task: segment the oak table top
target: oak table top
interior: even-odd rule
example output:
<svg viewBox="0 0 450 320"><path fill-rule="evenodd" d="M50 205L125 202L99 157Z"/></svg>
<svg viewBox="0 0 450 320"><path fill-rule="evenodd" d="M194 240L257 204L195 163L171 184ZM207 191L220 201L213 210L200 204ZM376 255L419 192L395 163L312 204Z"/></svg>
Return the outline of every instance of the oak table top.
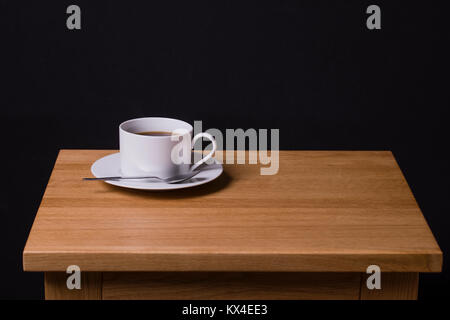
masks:
<svg viewBox="0 0 450 320"><path fill-rule="evenodd" d="M61 150L59 154L23 253L23 263L25 271L65 271L68 265L79 265L82 271L232 271L365 272L368 265L377 264L382 271L403 272L440 272L442 263L442 254L391 152L385 151L280 151L278 175L260 175L261 165L240 164L224 165L224 174L211 183L189 189L158 192L123 189L98 181L82 181L82 177L91 176L90 167L94 161L117 150Z"/></svg>

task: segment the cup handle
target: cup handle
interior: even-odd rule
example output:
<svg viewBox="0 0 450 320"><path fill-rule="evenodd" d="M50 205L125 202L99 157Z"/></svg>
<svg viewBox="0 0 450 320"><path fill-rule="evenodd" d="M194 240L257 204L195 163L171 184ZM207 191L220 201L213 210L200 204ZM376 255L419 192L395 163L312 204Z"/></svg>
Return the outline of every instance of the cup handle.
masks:
<svg viewBox="0 0 450 320"><path fill-rule="evenodd" d="M216 142L211 134L204 132L200 133L199 133L193 138L192 142L192 146L194 146L198 139L203 138L203 137L211 141L212 145L212 149L210 153L194 164L191 168L191 170L194 170L204 163L210 159L216 150L217 146L216 147Z"/></svg>

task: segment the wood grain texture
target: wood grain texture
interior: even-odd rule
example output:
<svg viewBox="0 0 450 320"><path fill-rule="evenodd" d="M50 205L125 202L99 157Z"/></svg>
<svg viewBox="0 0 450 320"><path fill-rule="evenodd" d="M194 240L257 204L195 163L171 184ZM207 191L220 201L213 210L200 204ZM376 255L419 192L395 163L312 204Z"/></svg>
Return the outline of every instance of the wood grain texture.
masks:
<svg viewBox="0 0 450 320"><path fill-rule="evenodd" d="M46 300L102 300L102 273L94 272L81 272L81 288L68 290L66 282L69 275L63 272L46 272L44 277L45 295Z"/></svg>
<svg viewBox="0 0 450 320"><path fill-rule="evenodd" d="M368 275L366 274L362 274L361 290L361 300L416 300L418 296L418 289L419 273L406 272L404 273L381 273L381 289L375 289L369 290L367 287L366 282Z"/></svg>
<svg viewBox="0 0 450 320"><path fill-rule="evenodd" d="M265 273L231 272L227 273L221 272L195 272L161 273L157 272L151 273L123 273L104 273L103 296L104 300L141 299L163 300L168 299L182 299L205 300L213 299L232 300L263 299L320 299L355 300L359 299L360 289L359 291L360 273L283 273L273 272Z"/></svg>
<svg viewBox="0 0 450 320"><path fill-rule="evenodd" d="M61 150L24 250L24 269L28 271L64 271L69 264L78 264L82 271L248 271L365 272L368 265L378 264L383 272L440 272L442 262L442 254L391 153L384 151L280 151L280 168L278 174L270 176L260 176L260 165L225 165L223 175L211 183L190 189L161 192L153 192L122 189L99 181L91 182L82 181L81 177L90 176L90 166L98 158L116 152L111 150Z"/></svg>

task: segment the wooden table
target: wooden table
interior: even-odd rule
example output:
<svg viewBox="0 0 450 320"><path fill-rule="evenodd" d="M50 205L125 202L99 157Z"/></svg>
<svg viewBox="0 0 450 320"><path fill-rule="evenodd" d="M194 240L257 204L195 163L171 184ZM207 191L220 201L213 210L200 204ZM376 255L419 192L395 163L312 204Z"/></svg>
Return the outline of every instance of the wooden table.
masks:
<svg viewBox="0 0 450 320"><path fill-rule="evenodd" d="M45 294L47 299L322 299L417 299L419 272L441 272L442 254L391 152L385 151L280 151L280 168L277 175L260 176L260 165L225 165L223 175L215 181L202 186L178 191L154 192L123 189L101 182L82 182L81 177L91 176L89 167L96 159L117 151L109 150L61 150L24 250L23 259L24 270L45 272ZM66 286L66 267L77 264L82 270L82 290L69 290ZM366 285L368 265L378 265L381 269L381 290L369 290Z"/></svg>

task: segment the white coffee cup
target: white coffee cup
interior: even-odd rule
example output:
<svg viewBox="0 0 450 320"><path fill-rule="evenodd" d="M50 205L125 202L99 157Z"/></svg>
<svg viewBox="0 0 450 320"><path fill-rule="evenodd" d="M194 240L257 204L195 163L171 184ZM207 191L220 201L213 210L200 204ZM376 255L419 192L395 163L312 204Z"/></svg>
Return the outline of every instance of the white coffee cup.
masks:
<svg viewBox="0 0 450 320"><path fill-rule="evenodd" d="M148 117L129 120L122 123L119 127L121 170L123 176L142 176L153 175L164 178L173 176L194 169L211 158L216 149L216 144L214 139L209 133L199 133L192 140L193 127L186 122L176 119L157 117ZM190 162L191 154L191 148L197 140L204 137L212 142L212 151L192 166ZM138 134L143 132L169 132L173 135L162 136L148 135Z"/></svg>

